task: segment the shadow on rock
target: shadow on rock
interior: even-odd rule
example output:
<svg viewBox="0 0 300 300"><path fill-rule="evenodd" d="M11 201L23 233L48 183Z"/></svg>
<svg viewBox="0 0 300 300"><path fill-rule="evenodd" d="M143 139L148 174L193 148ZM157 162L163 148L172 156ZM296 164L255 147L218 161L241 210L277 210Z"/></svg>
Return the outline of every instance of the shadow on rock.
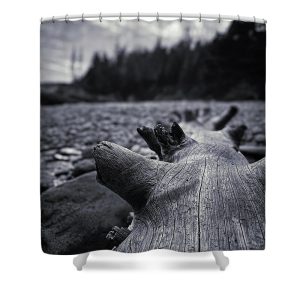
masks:
<svg viewBox="0 0 300 300"><path fill-rule="evenodd" d="M126 220L129 213L132 209L125 201L111 191L96 182L96 172L90 172L66 183L48 190L41 195L42 225L42 248L44 252L51 254L74 254L103 249L111 249L110 242L105 238L107 234L113 226L127 226Z"/></svg>

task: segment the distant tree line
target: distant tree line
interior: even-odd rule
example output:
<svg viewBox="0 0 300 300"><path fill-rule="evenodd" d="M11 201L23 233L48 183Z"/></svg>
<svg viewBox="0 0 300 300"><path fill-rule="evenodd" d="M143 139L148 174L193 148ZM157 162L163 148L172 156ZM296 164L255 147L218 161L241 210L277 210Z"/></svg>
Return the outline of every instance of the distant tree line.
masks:
<svg viewBox="0 0 300 300"><path fill-rule="evenodd" d="M233 100L254 99L265 100L265 52L266 38L265 25L251 23L233 22L225 35L218 34L210 43L201 43L200 41L193 45L189 35L177 44L170 48L163 47L159 40L153 50L136 50L128 53L123 49L118 49L114 59L110 59L104 55L94 54L89 71L76 83L88 93L99 95L106 95L121 100L133 101L157 99L212 99Z"/></svg>

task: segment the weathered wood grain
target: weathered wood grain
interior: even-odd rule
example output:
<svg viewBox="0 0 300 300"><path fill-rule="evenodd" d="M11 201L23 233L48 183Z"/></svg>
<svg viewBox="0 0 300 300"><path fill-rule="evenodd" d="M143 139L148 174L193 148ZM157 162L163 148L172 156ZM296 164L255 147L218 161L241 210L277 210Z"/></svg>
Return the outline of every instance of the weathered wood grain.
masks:
<svg viewBox="0 0 300 300"><path fill-rule="evenodd" d="M116 251L127 252L139 252L155 249L168 249L187 252L221 250L231 250L264 249L265 240L264 197L264 159L250 165L238 148L245 128L243 125L234 127L224 127L235 110L228 114L224 114L218 125L224 129L217 131L199 130L192 138L185 134L180 126L176 122L171 126L159 124L153 129L144 127L137 129L148 145L160 156L160 161L148 159L113 143L101 142L94 148L94 156L96 163L99 182L108 187L125 199L133 208L135 212L134 228L118 247ZM187 123L185 129L193 125Z"/></svg>

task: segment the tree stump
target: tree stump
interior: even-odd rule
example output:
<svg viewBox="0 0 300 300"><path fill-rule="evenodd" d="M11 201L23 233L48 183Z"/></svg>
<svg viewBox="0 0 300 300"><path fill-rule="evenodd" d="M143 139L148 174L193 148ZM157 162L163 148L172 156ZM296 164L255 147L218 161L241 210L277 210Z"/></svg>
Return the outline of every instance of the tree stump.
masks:
<svg viewBox="0 0 300 300"><path fill-rule="evenodd" d="M242 125L238 126L225 126L237 111L232 108L210 123L212 131L202 128L192 138L185 134L182 128L175 122L170 126L163 124L157 124L154 129L145 127L138 128L138 132L145 140L150 148L157 153L159 160L148 159L116 144L104 141L98 144L94 149L94 156L96 163L98 182L106 186L118 194L130 204L135 212L134 225L117 247L117 251L133 253L147 251L153 249L167 249L186 252L264 249L265 241L265 208L264 204L265 166L265 159L250 165L239 149L239 145L246 127Z"/></svg>

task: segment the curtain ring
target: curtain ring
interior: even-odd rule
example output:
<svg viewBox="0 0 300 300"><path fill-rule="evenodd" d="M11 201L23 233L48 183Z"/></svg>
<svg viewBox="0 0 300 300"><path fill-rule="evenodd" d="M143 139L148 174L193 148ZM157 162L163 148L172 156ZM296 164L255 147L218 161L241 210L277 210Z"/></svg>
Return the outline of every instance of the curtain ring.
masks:
<svg viewBox="0 0 300 300"><path fill-rule="evenodd" d="M180 22L182 22L182 13L180 13Z"/></svg>
<svg viewBox="0 0 300 300"><path fill-rule="evenodd" d="M256 19L254 15L253 17L254 23L256 23Z"/></svg>
<svg viewBox="0 0 300 300"><path fill-rule="evenodd" d="M68 23L68 14L66 14L65 17L65 22Z"/></svg>
<svg viewBox="0 0 300 300"><path fill-rule="evenodd" d="M237 17L238 21L240 21L240 16L238 14Z"/></svg>
<svg viewBox="0 0 300 300"><path fill-rule="evenodd" d="M84 13L82 13L82 16L81 21L84 22Z"/></svg>
<svg viewBox="0 0 300 300"><path fill-rule="evenodd" d="M218 22L220 23L221 21L221 15L219 14Z"/></svg>
<svg viewBox="0 0 300 300"><path fill-rule="evenodd" d="M159 13L157 11L157 14L156 19L158 23L159 20Z"/></svg>
<svg viewBox="0 0 300 300"><path fill-rule="evenodd" d="M139 23L140 19L139 13L138 11L137 20Z"/></svg>
<svg viewBox="0 0 300 300"><path fill-rule="evenodd" d="M41 16L40 23L43 24L43 18Z"/></svg>
<svg viewBox="0 0 300 300"><path fill-rule="evenodd" d="M199 22L201 22L202 21L201 12L199 15Z"/></svg>
<svg viewBox="0 0 300 300"><path fill-rule="evenodd" d="M54 16L52 18L52 23L55 23Z"/></svg>
<svg viewBox="0 0 300 300"><path fill-rule="evenodd" d="M267 22L264 18L263 21L265 25Z"/></svg>
<svg viewBox="0 0 300 300"><path fill-rule="evenodd" d="M122 15L120 11L119 18L120 23L122 20L121 21Z"/></svg>
<svg viewBox="0 0 300 300"><path fill-rule="evenodd" d="M100 11L99 18L99 22L102 22L102 13Z"/></svg>

